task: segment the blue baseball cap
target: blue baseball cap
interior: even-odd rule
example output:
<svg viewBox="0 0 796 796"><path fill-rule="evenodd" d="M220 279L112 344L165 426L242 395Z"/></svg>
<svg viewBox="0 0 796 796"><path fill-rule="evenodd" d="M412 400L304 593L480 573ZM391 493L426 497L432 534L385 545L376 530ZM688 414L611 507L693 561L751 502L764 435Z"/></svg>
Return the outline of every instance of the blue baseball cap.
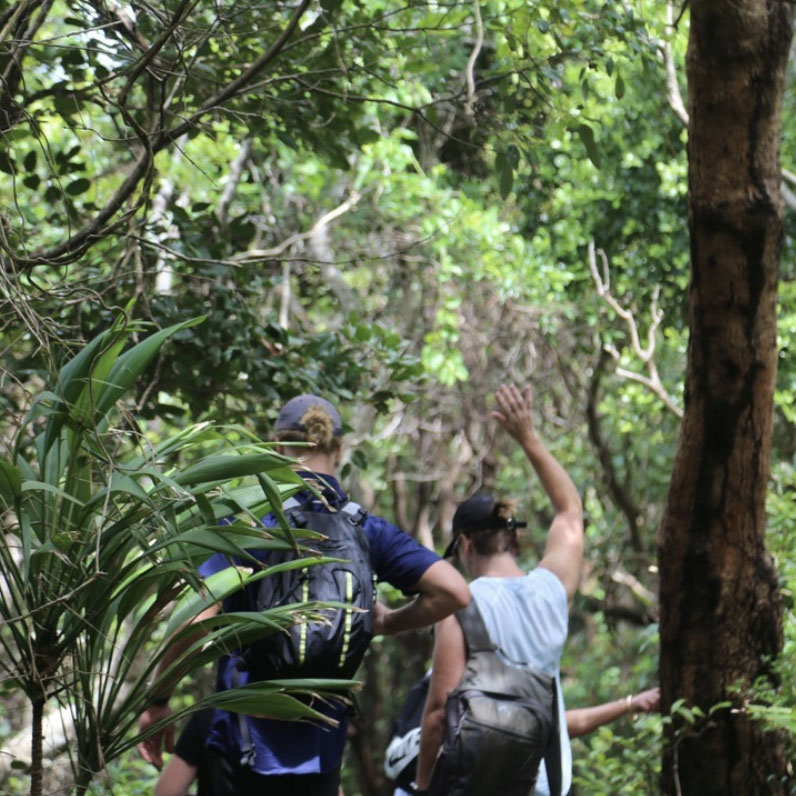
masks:
<svg viewBox="0 0 796 796"><path fill-rule="evenodd" d="M313 407L319 407L328 415L332 422L333 436L341 436L343 432L342 423L338 411L330 402L318 396L310 394L302 394L289 400L280 411L274 426L274 431L281 431L290 430L306 432L306 427L302 424L302 420L307 410Z"/></svg>

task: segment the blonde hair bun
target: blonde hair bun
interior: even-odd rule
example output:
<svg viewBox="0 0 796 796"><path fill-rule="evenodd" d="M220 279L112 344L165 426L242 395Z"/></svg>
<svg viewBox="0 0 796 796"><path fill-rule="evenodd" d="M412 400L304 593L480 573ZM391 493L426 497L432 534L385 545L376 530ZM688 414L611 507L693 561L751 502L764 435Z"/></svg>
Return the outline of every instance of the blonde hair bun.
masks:
<svg viewBox="0 0 796 796"><path fill-rule="evenodd" d="M319 406L311 406L303 415L301 419L301 424L306 430L307 441L320 448L327 448L330 444L334 435L334 431L332 418Z"/></svg>

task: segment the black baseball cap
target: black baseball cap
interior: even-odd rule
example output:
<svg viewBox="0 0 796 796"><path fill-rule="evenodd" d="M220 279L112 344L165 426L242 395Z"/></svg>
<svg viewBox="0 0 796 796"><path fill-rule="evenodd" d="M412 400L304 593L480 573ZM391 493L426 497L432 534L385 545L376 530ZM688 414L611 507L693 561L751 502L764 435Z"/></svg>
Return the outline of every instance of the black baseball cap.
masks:
<svg viewBox="0 0 796 796"><path fill-rule="evenodd" d="M302 394L289 400L280 411L274 426L274 431L281 431L290 430L306 432L307 430L302 421L306 411L312 407L319 407L330 417L334 436L341 436L343 432L342 423L337 409L328 401L318 396L311 394Z"/></svg>
<svg viewBox="0 0 796 796"><path fill-rule="evenodd" d="M496 499L490 495L483 493L477 493L461 503L457 508L452 521L452 539L445 552L443 558L453 557L459 537L463 533L482 530L499 530L506 529L510 530L527 527L527 523L517 520L513 517L501 517L494 514Z"/></svg>

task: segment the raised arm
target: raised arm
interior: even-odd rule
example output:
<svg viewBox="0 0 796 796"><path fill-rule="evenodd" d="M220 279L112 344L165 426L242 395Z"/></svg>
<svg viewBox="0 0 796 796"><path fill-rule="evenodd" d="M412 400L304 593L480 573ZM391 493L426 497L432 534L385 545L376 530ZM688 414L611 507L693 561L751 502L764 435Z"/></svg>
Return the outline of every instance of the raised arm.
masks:
<svg viewBox="0 0 796 796"><path fill-rule="evenodd" d="M563 584L570 600L578 587L583 556L583 516L581 500L570 477L537 436L531 413L531 389L527 386L522 392L515 386L502 385L496 394L497 410L492 414L521 446L537 475L554 508L555 515L548 533L546 549L540 565L556 574Z"/></svg>
<svg viewBox="0 0 796 796"><path fill-rule="evenodd" d="M414 600L397 609L390 609L380 603L376 604L374 633L378 634L391 635L405 631L430 626L453 613L468 605L470 598L469 588L460 573L446 561L440 560L430 566L421 577L414 589L420 593Z"/></svg>

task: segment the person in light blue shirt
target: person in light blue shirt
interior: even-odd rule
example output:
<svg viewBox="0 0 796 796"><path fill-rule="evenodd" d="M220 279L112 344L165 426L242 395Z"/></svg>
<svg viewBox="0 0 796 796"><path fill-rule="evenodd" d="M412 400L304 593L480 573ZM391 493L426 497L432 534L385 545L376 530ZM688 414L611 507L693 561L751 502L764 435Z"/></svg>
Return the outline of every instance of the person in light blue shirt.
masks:
<svg viewBox="0 0 796 796"><path fill-rule="evenodd" d="M392 796L415 796L412 784L416 779L417 758L420 736L420 724L427 695L430 676L430 671L413 686L408 695L399 718L395 723L392 736L384 756L384 774L396 784ZM631 693L619 699L583 708L567 709L566 714L566 725L569 738L584 736L598 728L628 715L657 712L660 705L660 691L658 686L638 693ZM549 795L549 789L545 767L541 765L534 793Z"/></svg>
<svg viewBox="0 0 796 796"><path fill-rule="evenodd" d="M466 573L473 579L470 588L490 639L505 662L513 667L535 669L559 679L559 662L567 635L568 605L578 585L583 557L583 518L581 500L572 480L537 436L532 419L530 389L503 385L496 395L497 409L492 415L522 447L554 509L543 559L529 574L522 570L517 562L518 546L517 528L525 526L513 517L513 503L480 492L459 505L453 520L453 540L447 554L456 555ZM449 693L455 689L464 674L467 657L462 627L453 615L436 623L431 682L423 717L415 789L421 793L428 789L445 730L445 704ZM571 784L571 755L560 686L558 690L558 710L561 745L561 790L552 796L567 794ZM535 796L545 793L537 790Z"/></svg>

